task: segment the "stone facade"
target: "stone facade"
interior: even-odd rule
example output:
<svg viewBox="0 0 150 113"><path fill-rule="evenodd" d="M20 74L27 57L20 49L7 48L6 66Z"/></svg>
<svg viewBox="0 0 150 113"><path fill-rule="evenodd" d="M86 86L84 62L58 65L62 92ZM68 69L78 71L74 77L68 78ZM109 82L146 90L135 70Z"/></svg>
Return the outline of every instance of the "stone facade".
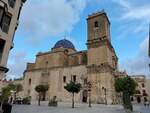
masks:
<svg viewBox="0 0 150 113"><path fill-rule="evenodd" d="M148 85L146 83L146 77L143 75L135 75L130 77L132 78L136 81L138 86L137 85L136 91L134 95L131 99L133 101L139 103L143 103L145 101L149 100L149 96L147 90Z"/></svg>
<svg viewBox="0 0 150 113"><path fill-rule="evenodd" d="M59 101L71 101L71 95L64 88L65 84L71 80L82 84L82 89L79 94L76 94L75 101L80 102L87 102L89 97L88 92L87 83L91 82L91 101L94 103L106 103L111 104L116 102L116 93L114 87L114 80L116 76L120 74L118 71L118 59L116 55L115 51L111 43L110 32L110 23L106 14L104 11L100 12L94 13L88 16L87 21L88 29L87 50L83 51L77 51L71 42L65 39L58 41L55 45L50 51L43 53L39 52L36 56L36 60L35 63L27 63L27 67L24 73L24 79L23 83L24 89L24 96L31 96L33 100L37 100L38 96L35 90L35 87L40 84L49 84L49 89L44 99L48 100L56 96Z"/></svg>
<svg viewBox="0 0 150 113"><path fill-rule="evenodd" d="M19 18L22 6L23 6L23 3L27 0L0 0L0 22L1 20L0 27L0 83L1 87L3 84L2 82L5 77L5 74L8 70L6 66L7 65L7 61L9 53L9 52L13 47L13 40L15 33L16 30L19 22Z"/></svg>
<svg viewBox="0 0 150 113"><path fill-rule="evenodd" d="M146 90L149 97L148 97L150 101L150 79L146 79Z"/></svg>
<svg viewBox="0 0 150 113"><path fill-rule="evenodd" d="M20 91L16 94L16 98L19 98L17 97L22 98L24 97L24 95L23 82L24 82L23 78L18 78L20 79L16 79L12 81L9 82L12 83L15 85L20 85L18 84L22 85L22 91ZM11 94L14 96L15 96L15 94Z"/></svg>

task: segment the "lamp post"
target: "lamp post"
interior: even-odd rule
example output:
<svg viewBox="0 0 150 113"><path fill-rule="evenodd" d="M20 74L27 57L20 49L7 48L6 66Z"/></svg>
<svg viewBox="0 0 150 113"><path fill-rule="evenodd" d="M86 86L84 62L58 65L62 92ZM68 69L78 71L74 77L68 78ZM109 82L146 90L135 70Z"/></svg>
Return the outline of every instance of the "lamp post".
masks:
<svg viewBox="0 0 150 113"><path fill-rule="evenodd" d="M88 87L89 97L89 107L93 107L91 105L91 82L89 82L87 83Z"/></svg>
<svg viewBox="0 0 150 113"><path fill-rule="evenodd" d="M106 88L102 87L102 90L104 90L105 102L106 106L107 104L106 93Z"/></svg>

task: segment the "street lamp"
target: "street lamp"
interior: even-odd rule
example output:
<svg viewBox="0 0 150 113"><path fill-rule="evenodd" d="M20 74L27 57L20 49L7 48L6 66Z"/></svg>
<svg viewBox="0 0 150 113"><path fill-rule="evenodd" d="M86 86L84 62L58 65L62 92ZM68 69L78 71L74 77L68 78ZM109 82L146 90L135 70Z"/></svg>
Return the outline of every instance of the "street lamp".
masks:
<svg viewBox="0 0 150 113"><path fill-rule="evenodd" d="M91 85L92 87L91 82L89 82L87 83L88 87L89 97L89 107L91 107Z"/></svg>
<svg viewBox="0 0 150 113"><path fill-rule="evenodd" d="M106 88L102 87L102 90L104 90L105 100L105 104L107 105L106 93Z"/></svg>

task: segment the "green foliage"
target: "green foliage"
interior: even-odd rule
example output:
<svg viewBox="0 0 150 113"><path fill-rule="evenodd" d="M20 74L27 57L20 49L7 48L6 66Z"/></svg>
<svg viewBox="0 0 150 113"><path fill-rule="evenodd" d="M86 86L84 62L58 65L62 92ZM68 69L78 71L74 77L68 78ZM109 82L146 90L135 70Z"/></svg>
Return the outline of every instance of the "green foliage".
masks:
<svg viewBox="0 0 150 113"><path fill-rule="evenodd" d="M2 93L0 99L0 101L4 102L3 101L8 99L11 94L11 90L15 89L13 88L15 87L11 84L9 84L9 85L3 88L2 89Z"/></svg>
<svg viewBox="0 0 150 113"><path fill-rule="evenodd" d="M125 92L129 93L130 96L134 94L135 92L135 91L137 84L133 79L128 76L127 77L121 78L116 79L115 82L115 88L117 92Z"/></svg>
<svg viewBox="0 0 150 113"><path fill-rule="evenodd" d="M74 93L78 93L79 92L81 88L81 84L79 83L75 83L77 82L70 81L70 83L67 83L67 85L63 87L69 92L72 93L72 108L74 108Z"/></svg>
<svg viewBox="0 0 150 113"><path fill-rule="evenodd" d="M125 109L128 109L132 111L132 104L130 100L130 96L132 96L135 92L135 91L137 84L131 77L127 76L128 77L120 78L116 79L115 82L115 88L117 92L122 92L123 96L122 100L123 98L123 105Z"/></svg>
<svg viewBox="0 0 150 113"><path fill-rule="evenodd" d="M2 88L2 93L0 99L0 101L3 101L8 99L11 94L11 91L15 91L17 93L23 90L22 85L20 84L16 84L16 85L12 83L11 83L6 86L7 87Z"/></svg>
<svg viewBox="0 0 150 113"><path fill-rule="evenodd" d="M2 93L1 97L5 100L6 99L11 95L11 91L10 87L5 87L3 88L2 89Z"/></svg>
<svg viewBox="0 0 150 113"><path fill-rule="evenodd" d="M115 81L115 88L117 92L122 92L123 90L124 83L122 78L117 78Z"/></svg>
<svg viewBox="0 0 150 113"><path fill-rule="evenodd" d="M16 84L10 83L10 85L9 83L7 87L9 87L9 88L17 93L23 90L23 86L20 84Z"/></svg>
<svg viewBox="0 0 150 113"><path fill-rule="evenodd" d="M11 83L9 84L8 84L7 88L8 86L11 90L16 91L16 85L15 85L12 83Z"/></svg>
<svg viewBox="0 0 150 113"><path fill-rule="evenodd" d="M37 85L35 88L36 92L40 93L39 94L38 105L40 106L41 95L43 92L43 94L47 91L48 91L49 88L48 85Z"/></svg>
<svg viewBox="0 0 150 113"><path fill-rule="evenodd" d="M41 92L45 92L49 89L48 85L37 85L35 88L36 92L40 93Z"/></svg>
<svg viewBox="0 0 150 113"><path fill-rule="evenodd" d="M25 104L31 104L31 97L25 97L24 99L23 97L22 103Z"/></svg>
<svg viewBox="0 0 150 113"><path fill-rule="evenodd" d="M79 92L81 88L81 84L79 83L77 83L70 81L70 83L67 83L67 85L63 87L69 92L72 93L78 93Z"/></svg>

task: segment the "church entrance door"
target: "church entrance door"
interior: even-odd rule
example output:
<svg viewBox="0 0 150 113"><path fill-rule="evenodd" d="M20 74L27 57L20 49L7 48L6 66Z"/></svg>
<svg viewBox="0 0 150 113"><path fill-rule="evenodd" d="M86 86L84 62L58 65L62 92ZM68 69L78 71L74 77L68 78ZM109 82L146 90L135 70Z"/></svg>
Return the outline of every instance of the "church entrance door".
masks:
<svg viewBox="0 0 150 113"><path fill-rule="evenodd" d="M89 91L85 90L84 89L83 94L82 102L86 103L87 101L88 96L88 92Z"/></svg>

